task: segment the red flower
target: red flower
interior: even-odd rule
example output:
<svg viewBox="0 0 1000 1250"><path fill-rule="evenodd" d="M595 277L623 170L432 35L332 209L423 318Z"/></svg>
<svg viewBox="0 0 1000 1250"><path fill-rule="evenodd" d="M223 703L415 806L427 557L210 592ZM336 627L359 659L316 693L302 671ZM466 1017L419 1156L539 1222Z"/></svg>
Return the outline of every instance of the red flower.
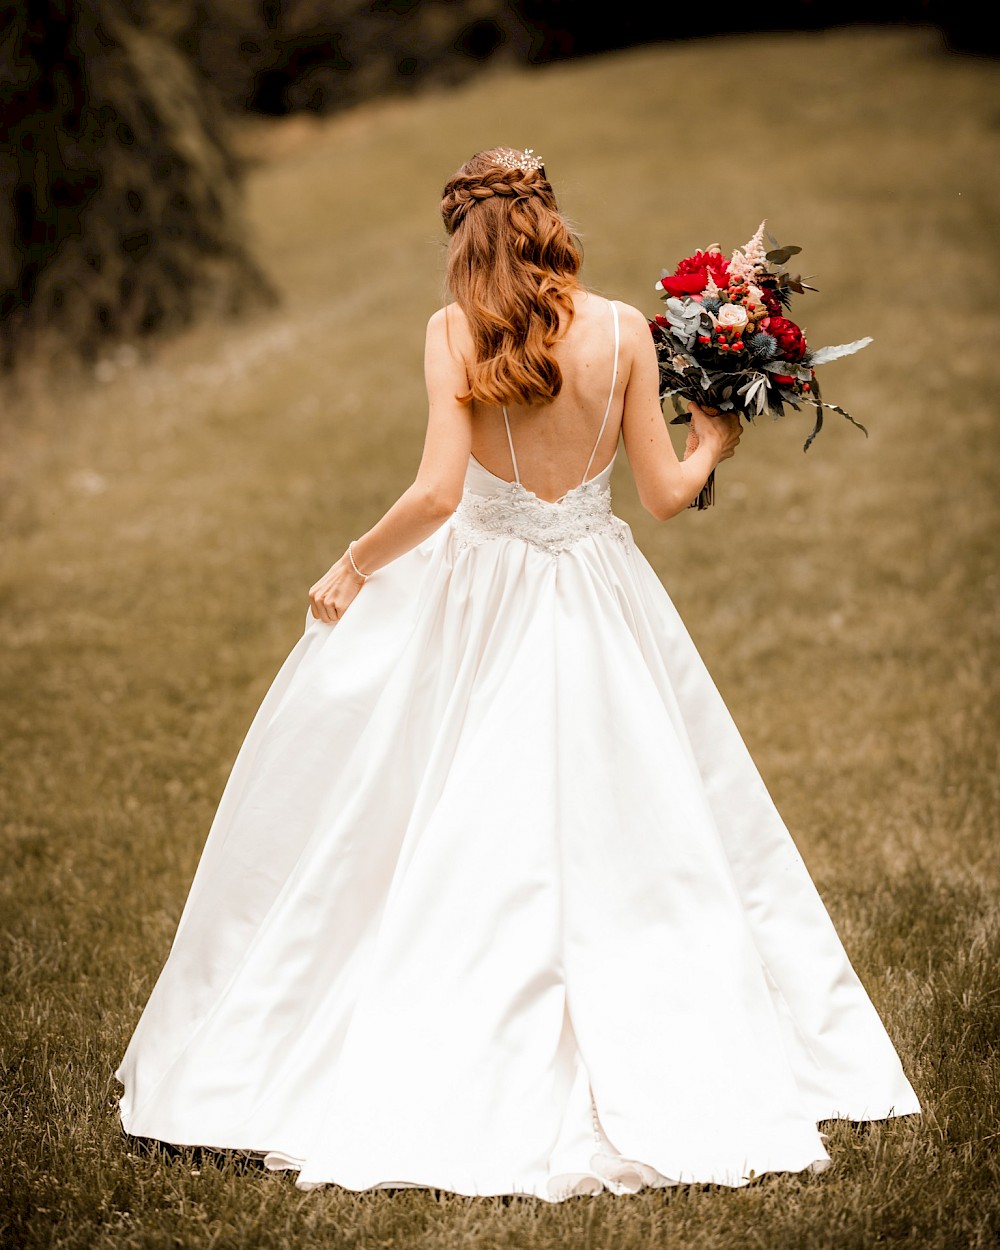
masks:
<svg viewBox="0 0 1000 1250"><path fill-rule="evenodd" d="M771 316L780 316L782 313L782 305L776 290L770 287L764 287L761 292L763 302L768 311Z"/></svg>
<svg viewBox="0 0 1000 1250"><path fill-rule="evenodd" d="M805 336L797 324L785 317L771 315L767 331L776 341L778 346L778 354L782 359L794 362L800 361L805 354L807 347Z"/></svg>
<svg viewBox="0 0 1000 1250"><path fill-rule="evenodd" d="M697 250L692 257L684 258L677 266L672 276L665 276L660 279L660 283L666 296L678 296L698 294L707 286L709 272L718 286L725 286L728 279L728 262L721 252Z"/></svg>

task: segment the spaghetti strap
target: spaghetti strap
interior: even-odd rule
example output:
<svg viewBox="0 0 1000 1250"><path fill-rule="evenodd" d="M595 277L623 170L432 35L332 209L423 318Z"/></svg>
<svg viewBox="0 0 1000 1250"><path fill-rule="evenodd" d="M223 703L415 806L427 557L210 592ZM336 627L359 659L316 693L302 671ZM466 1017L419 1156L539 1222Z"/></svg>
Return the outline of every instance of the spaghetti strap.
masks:
<svg viewBox="0 0 1000 1250"><path fill-rule="evenodd" d="M610 391L602 423L595 443L582 478L581 485L586 482L595 456L605 431L612 404L618 369L620 338L619 318L616 305L613 301L609 301L612 310L614 326L614 359Z"/></svg>
<svg viewBox="0 0 1000 1250"><path fill-rule="evenodd" d="M507 409L505 405L502 409L513 468L515 483L520 484L519 472L510 429Z"/></svg>

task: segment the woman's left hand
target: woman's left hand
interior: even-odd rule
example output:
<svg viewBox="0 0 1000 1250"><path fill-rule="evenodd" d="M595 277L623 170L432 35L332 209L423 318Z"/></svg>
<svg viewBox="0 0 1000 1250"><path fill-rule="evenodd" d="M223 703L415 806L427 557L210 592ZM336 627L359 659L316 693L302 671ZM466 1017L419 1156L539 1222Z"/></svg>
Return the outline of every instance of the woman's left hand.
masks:
<svg viewBox="0 0 1000 1250"><path fill-rule="evenodd" d="M688 408L695 408L702 416L706 416L723 419L724 424L731 426L735 421L735 430L730 432L735 434L735 439L730 438L730 444L720 457L720 461L734 456L742 432L742 428L738 414L734 412L722 413L719 409L692 404ZM695 452L700 444L700 439L695 429L695 423L693 418L688 427L687 439L682 459L686 460Z"/></svg>
<svg viewBox="0 0 1000 1250"><path fill-rule="evenodd" d="M342 617L364 584L363 580L356 575L346 553L309 589L310 610L313 617L328 624L333 624Z"/></svg>

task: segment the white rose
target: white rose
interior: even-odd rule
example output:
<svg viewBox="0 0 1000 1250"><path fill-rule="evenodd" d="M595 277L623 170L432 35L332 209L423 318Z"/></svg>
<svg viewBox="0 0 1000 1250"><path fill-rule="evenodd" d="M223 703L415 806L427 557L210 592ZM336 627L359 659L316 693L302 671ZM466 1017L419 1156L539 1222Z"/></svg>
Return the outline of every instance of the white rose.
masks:
<svg viewBox="0 0 1000 1250"><path fill-rule="evenodd" d="M716 315L717 324L728 329L738 329L746 325L748 318L747 312L742 306L733 304L723 304Z"/></svg>

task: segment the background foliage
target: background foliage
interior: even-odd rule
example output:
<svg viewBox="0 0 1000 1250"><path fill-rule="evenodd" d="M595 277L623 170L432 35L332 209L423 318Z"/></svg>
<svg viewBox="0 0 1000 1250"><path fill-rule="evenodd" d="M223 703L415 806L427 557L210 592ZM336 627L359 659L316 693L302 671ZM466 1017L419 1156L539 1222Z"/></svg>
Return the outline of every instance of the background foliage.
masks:
<svg viewBox="0 0 1000 1250"><path fill-rule="evenodd" d="M863 5L850 0L772 0L764 14L728 1L691 9L623 0L610 21L605 9L564 0L51 0L43 5L16 0L0 7L0 373L68 352L91 362L107 344L144 340L208 316L240 314L276 297L246 248L240 198L241 165L232 152L231 123L245 114L331 113L374 98L459 83L489 67L543 64L633 45L757 28L821 27L847 22L935 21L955 46L988 51L992 28L963 16L963 7L934 0L881 0Z"/></svg>

